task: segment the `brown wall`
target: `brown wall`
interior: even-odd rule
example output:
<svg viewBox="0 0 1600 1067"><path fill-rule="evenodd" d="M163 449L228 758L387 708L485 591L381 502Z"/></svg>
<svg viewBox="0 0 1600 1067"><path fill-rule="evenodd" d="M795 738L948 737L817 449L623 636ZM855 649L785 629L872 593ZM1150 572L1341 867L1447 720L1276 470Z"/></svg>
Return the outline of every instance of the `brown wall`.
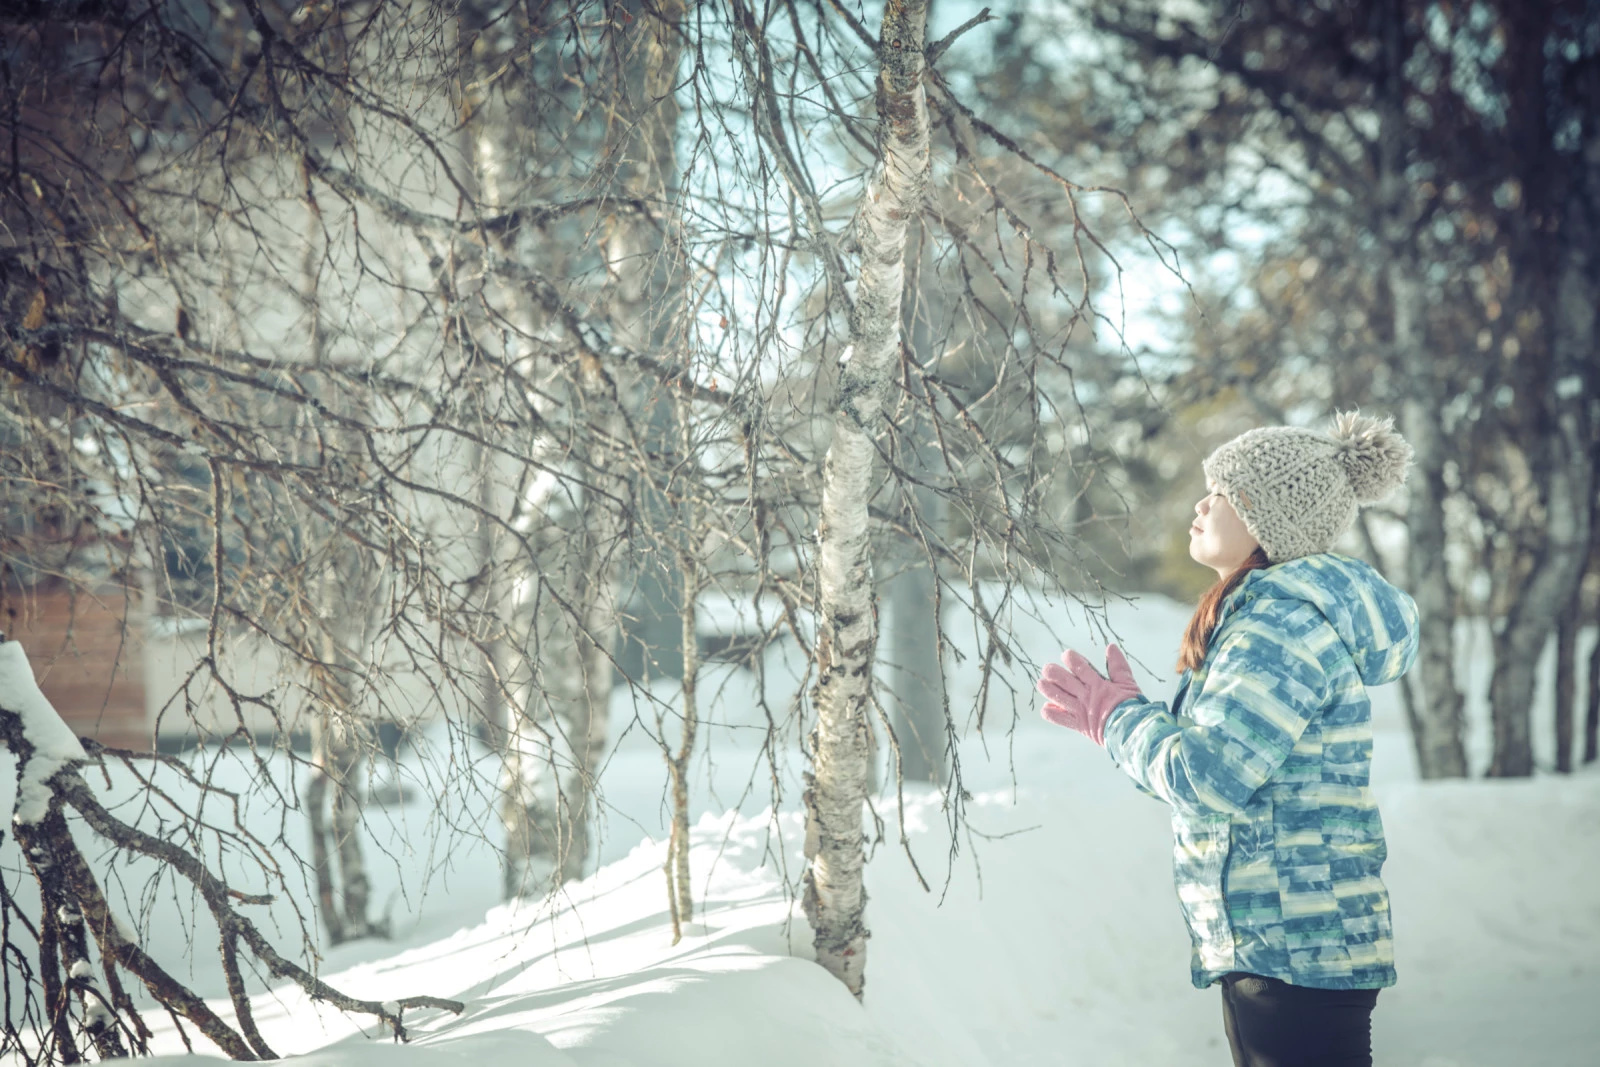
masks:
<svg viewBox="0 0 1600 1067"><path fill-rule="evenodd" d="M63 583L47 582L28 590L6 589L0 611L0 630L24 646L41 689L74 732L112 746L149 750L153 741L147 719L141 631L136 599L131 599L121 586L106 586L94 591L72 590Z"/></svg>

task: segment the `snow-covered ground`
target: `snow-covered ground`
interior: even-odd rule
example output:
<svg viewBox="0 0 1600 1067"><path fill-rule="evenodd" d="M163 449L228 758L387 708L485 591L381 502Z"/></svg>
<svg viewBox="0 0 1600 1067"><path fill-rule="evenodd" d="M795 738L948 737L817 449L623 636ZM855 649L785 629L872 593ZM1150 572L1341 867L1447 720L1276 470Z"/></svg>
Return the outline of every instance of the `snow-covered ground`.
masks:
<svg viewBox="0 0 1600 1067"><path fill-rule="evenodd" d="M692 862L699 911L681 943L673 947L666 912L661 754L640 728L622 738L604 774L609 817L598 870L555 901L516 909L498 904L495 856L485 841L420 842L429 802L378 812L374 832L391 856L376 863L377 899L393 909L398 938L326 950L320 973L350 995L387 1000L422 993L465 1000L466 1013L408 1012L412 1043L398 1047L364 1020L345 1017L281 986L257 997L257 1018L269 1043L323 1067L476 1063L484 1067L667 1065L789 1067L828 1065L1220 1065L1228 1062L1217 993L1189 986L1187 938L1170 883L1166 809L1134 790L1096 747L1035 717L1029 664L1008 671L1021 714L1011 735L1009 695L961 752L970 803L954 843L937 794L908 786L905 816L909 845L933 891L922 890L901 846L892 795L875 800L886 833L868 870L870 943L864 1004L809 962L808 932L794 896L802 866L795 789L777 815L766 808L765 771L739 723L748 714L750 675L720 667L706 672L705 691L723 687L725 728L711 731L711 752L700 757ZM1522 781L1417 783L1393 692L1378 692L1376 778L1389 841L1400 985L1381 996L1374 1022L1377 1064L1422 1067L1596 1064L1600 1051L1600 772ZM1149 693L1165 692L1186 607L1152 597L1110 615ZM1025 649L1040 659L1068 644L1098 648L1080 614L1049 608L1052 626L1019 617ZM208 960L210 937L196 931L192 980L230 1014ZM182 950L189 940L178 909L156 905L143 921ZM951 667L954 707L972 705L971 661ZM159 1035L163 1051L182 1051L170 1027ZM775 653L772 686L781 690L781 653Z"/></svg>

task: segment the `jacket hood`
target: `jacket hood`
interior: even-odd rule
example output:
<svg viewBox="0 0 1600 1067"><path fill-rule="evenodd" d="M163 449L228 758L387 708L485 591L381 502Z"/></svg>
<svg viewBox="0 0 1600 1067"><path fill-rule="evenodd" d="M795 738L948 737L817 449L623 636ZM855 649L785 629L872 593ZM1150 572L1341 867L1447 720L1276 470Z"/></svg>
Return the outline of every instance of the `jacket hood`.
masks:
<svg viewBox="0 0 1600 1067"><path fill-rule="evenodd" d="M1240 589L1244 596L1302 600L1317 607L1345 645L1364 685L1382 685L1397 680L1409 669L1416 657L1419 623L1416 605L1407 593L1388 582L1369 563L1334 553L1321 553L1292 560L1253 572Z"/></svg>

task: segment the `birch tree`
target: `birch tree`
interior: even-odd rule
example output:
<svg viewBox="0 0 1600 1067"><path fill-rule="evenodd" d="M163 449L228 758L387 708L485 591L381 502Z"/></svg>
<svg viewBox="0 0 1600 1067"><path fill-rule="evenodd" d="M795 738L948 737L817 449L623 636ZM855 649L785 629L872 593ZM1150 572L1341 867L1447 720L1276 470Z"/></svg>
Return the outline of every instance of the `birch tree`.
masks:
<svg viewBox="0 0 1600 1067"><path fill-rule="evenodd" d="M876 34L843 5L516 3L211 4L73 5L59 26L37 4L4 12L17 84L37 84L0 123L13 152L0 232L0 410L6 423L4 552L88 581L84 546L54 543L83 528L106 573L149 568L158 608L204 635L162 714L239 743L213 752L297 818L359 772L325 747L310 761L286 742L312 716L424 723L406 771L434 801L425 830L446 847L465 833L505 842L507 893L535 893L593 862L603 806L598 776L616 733L637 728L661 742L672 805L672 897L682 921L693 914L685 862L694 775L724 712L695 681L697 590L736 602L753 625L738 656L758 675L780 639L801 650L806 674L795 683L763 681L739 728L754 728L749 788L770 788L775 823L791 795L794 752L810 758L807 900L822 962L859 992L863 970L862 815L875 660L876 547L927 563L920 589L970 626L973 706L937 708L953 863L966 799L953 742L963 730L1009 731L1032 698L990 683L1001 667L1039 654L1016 646L1008 621L1032 584L1059 590L1086 558L1054 495L1113 462L1074 383L1115 273L1098 226L1121 215L1124 240L1153 241L1121 195L1067 179L1055 148L1026 147L939 70L987 14L928 44L925 4L890 5ZM634 685L632 720L607 722L621 581L649 565L683 588L684 690ZM929 244L920 291L941 294L932 345L902 343L907 239L920 228ZM327 879L337 841L320 857L287 857L332 918L342 892ZM168 547L205 569L167 574ZM936 137L943 170L927 172Z"/></svg>
<svg viewBox="0 0 1600 1067"><path fill-rule="evenodd" d="M863 993L866 950L863 807L868 781L869 723L877 628L868 516L878 439L882 433L892 368L898 358L908 229L921 212L928 171L930 128L923 81L927 4L913 1L886 7L878 40L881 66L878 135L881 159L865 189L855 219L855 236L860 248L859 272L850 321L850 337L832 419L832 437L824 461L818 544L817 724L810 742L812 769L808 779L805 908L814 931L817 960L855 995Z"/></svg>

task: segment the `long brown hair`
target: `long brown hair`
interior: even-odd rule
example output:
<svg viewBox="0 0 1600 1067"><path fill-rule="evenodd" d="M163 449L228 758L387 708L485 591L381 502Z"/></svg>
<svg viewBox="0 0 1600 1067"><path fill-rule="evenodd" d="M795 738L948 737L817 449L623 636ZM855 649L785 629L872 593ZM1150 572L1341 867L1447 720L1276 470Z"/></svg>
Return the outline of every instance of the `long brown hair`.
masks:
<svg viewBox="0 0 1600 1067"><path fill-rule="evenodd" d="M1222 602L1240 583L1250 571L1268 567L1270 562L1264 550L1259 546L1229 574L1220 578L1203 594L1186 628L1181 645L1177 668L1181 671L1196 669L1203 663L1210 639L1216 627Z"/></svg>

